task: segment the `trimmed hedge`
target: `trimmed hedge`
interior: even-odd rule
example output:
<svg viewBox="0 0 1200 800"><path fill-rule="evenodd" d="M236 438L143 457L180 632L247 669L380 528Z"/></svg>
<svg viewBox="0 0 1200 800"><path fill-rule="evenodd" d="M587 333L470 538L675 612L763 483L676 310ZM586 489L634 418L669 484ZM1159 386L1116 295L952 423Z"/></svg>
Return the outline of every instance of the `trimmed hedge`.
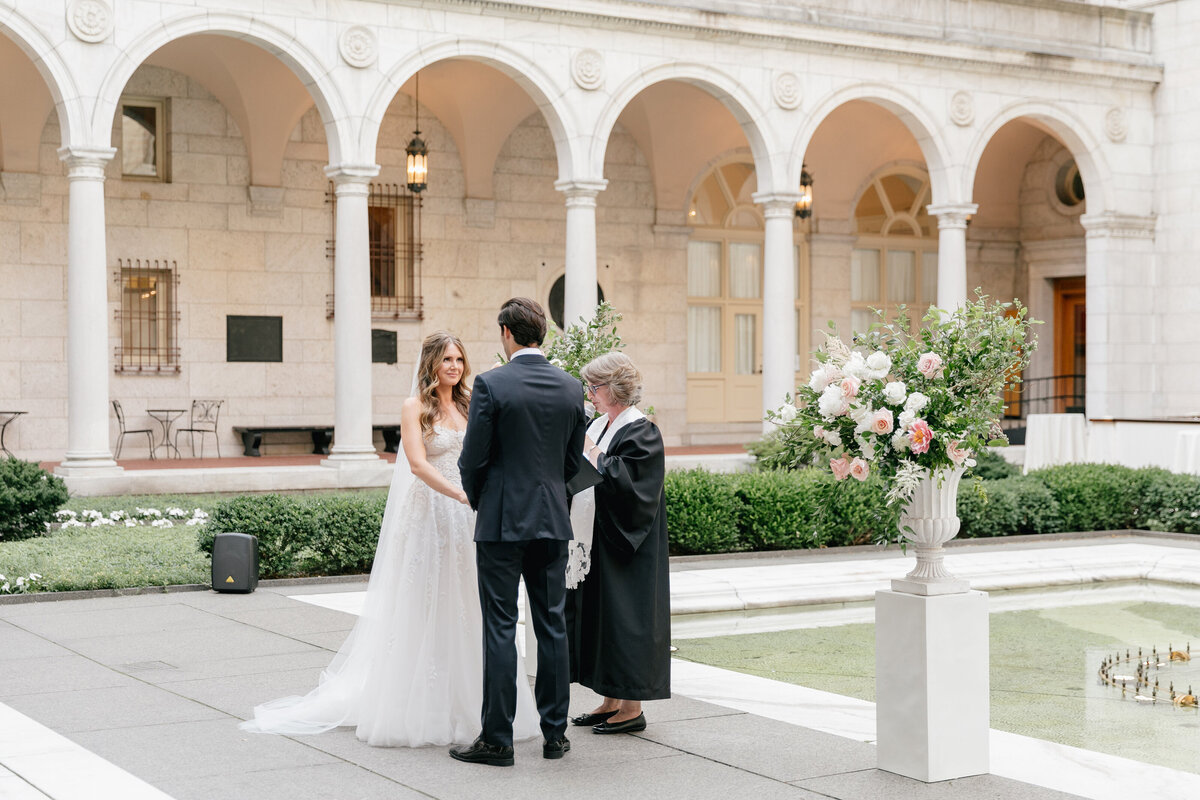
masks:
<svg viewBox="0 0 1200 800"><path fill-rule="evenodd" d="M62 479L47 472L34 463L11 457L0 457L0 540L13 541L43 535L47 532L48 524L55 521L55 513L68 499L68 492Z"/></svg>
<svg viewBox="0 0 1200 800"><path fill-rule="evenodd" d="M886 506L884 486L877 479L836 481L826 470L806 469L725 474L696 470L669 472L666 477L667 517L671 553L682 555L854 545L894 538L900 508ZM1135 528L1200 534L1200 477L1174 474L1158 469L1133 469L1110 465L1063 465L1019 476L981 481L986 499L969 479L960 486L958 502L962 539L1074 531ZM364 572L370 569L386 499L384 492L296 496L264 495L241 496L218 503L199 537L201 550L210 553L215 533L228 531L251 533L259 538L261 575L271 577ZM999 474L1012 474L1004 465L994 466Z"/></svg>

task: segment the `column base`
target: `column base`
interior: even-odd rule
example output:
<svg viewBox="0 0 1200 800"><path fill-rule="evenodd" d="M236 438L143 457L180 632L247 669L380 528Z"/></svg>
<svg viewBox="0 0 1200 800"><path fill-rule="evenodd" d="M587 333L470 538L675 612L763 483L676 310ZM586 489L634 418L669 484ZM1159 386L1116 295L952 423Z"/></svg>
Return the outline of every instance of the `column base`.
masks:
<svg viewBox="0 0 1200 800"><path fill-rule="evenodd" d="M327 458L321 461L322 466L338 468L359 466L382 460L373 446L363 448L357 447L346 447L340 448L335 445L331 450Z"/></svg>
<svg viewBox="0 0 1200 800"><path fill-rule="evenodd" d="M54 468L54 474L62 477L73 476L90 476L101 477L119 475L124 472L124 468L118 465L109 452L91 454L66 454L64 461Z"/></svg>
<svg viewBox="0 0 1200 800"><path fill-rule="evenodd" d="M890 591L878 591L875 598L877 754L878 768L928 783L989 773L990 700L989 695L989 624L986 593L973 591L937 596L921 596Z"/></svg>

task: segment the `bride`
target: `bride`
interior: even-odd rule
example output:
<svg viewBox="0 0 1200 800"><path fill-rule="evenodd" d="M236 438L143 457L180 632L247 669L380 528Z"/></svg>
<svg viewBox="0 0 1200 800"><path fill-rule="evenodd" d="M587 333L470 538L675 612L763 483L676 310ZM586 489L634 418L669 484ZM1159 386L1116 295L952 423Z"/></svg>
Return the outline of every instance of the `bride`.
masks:
<svg viewBox="0 0 1200 800"><path fill-rule="evenodd" d="M401 416L402 452L398 453L363 611L352 631L309 695L282 698L254 708L254 718L240 725L245 730L287 735L314 734L340 726L357 725L357 738L376 746L421 746L471 742L479 732L482 701L482 625L475 565L474 517L461 486L457 465L467 421L470 394L464 383L470 372L462 342L445 331L432 334L423 342L411 396L403 404ZM513 738L524 739L540 735L538 716L523 668L519 668L517 711Z"/></svg>

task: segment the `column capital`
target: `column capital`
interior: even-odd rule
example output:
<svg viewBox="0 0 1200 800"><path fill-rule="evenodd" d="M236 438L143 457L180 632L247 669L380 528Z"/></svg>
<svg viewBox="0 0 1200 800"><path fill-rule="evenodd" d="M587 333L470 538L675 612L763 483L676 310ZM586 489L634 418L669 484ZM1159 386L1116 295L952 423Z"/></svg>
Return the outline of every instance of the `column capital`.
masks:
<svg viewBox="0 0 1200 800"><path fill-rule="evenodd" d="M763 206L764 217L768 218L789 217L794 216L796 204L800 201L801 195L797 192L757 192L751 195L752 202Z"/></svg>
<svg viewBox="0 0 1200 800"><path fill-rule="evenodd" d="M597 195L607 187L608 180L602 178L598 179L568 179L556 181L554 185L555 189L565 194L568 206L580 204L585 205L594 205Z"/></svg>
<svg viewBox="0 0 1200 800"><path fill-rule="evenodd" d="M58 157L67 165L67 175L70 180L80 179L103 180L105 169L117 152L114 147L63 146L57 150Z"/></svg>
<svg viewBox="0 0 1200 800"><path fill-rule="evenodd" d="M324 168L325 175L335 184L335 192L340 191L343 186L359 186L366 187L379 173L381 167L377 164L331 164Z"/></svg>
<svg viewBox="0 0 1200 800"><path fill-rule="evenodd" d="M970 217L978 211L978 205L973 203L946 203L942 204L930 204L925 207L929 214L938 217L938 228L965 228Z"/></svg>
<svg viewBox="0 0 1200 800"><path fill-rule="evenodd" d="M1111 238L1154 239L1156 227L1156 215L1141 215L1123 214L1115 212L1084 213L1079 219L1085 229L1087 238Z"/></svg>

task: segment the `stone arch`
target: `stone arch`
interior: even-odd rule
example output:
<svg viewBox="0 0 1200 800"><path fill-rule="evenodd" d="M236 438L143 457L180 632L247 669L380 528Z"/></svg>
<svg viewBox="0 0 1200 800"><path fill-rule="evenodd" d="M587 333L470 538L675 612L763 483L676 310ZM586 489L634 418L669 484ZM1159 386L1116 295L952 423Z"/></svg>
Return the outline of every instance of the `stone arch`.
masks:
<svg viewBox="0 0 1200 800"><path fill-rule="evenodd" d="M82 98L71 73L58 51L34 25L12 8L0 8L0 35L5 35L12 41L28 56L48 87L58 114L63 144L71 144L80 132L86 129Z"/></svg>
<svg viewBox="0 0 1200 800"><path fill-rule="evenodd" d="M1114 210L1114 189L1112 185L1112 174L1097 140L1090 135L1089 127L1069 110L1056 105L1039 101L1017 101L1003 108L989 120L972 143L963 167L961 192L964 199L969 199L973 193L977 170L984 153L996 134L1004 125L1021 118L1031 119L1056 136L1073 156L1083 179L1089 199L1097 198L1101 207L1095 209L1089 204L1089 214Z"/></svg>
<svg viewBox="0 0 1200 800"><path fill-rule="evenodd" d="M351 131L352 120L346 109L341 93L330 77L330 68L291 34L247 14L203 12L176 17L154 26L132 40L102 80L89 128L92 143L107 146L113 119L122 92L136 69L155 51L174 40L193 34L224 34L250 42L272 53L291 69L309 91L325 126L331 165L356 159Z"/></svg>
<svg viewBox="0 0 1200 800"><path fill-rule="evenodd" d="M587 166L590 175L602 176L608 140L620 114L638 94L652 85L669 81L680 81L696 87L715 97L732 114L746 136L755 165L760 193L771 193L789 185L781 182L777 170L778 159L772 158L773 148L764 128L765 112L744 86L727 74L707 65L684 62L669 62L641 71L625 82L612 93L596 121Z"/></svg>
<svg viewBox="0 0 1200 800"><path fill-rule="evenodd" d="M788 185L798 187L805 153L817 129L836 109L853 100L861 100L873 103L892 113L914 136L925 160L925 165L930 177L932 198L935 203L959 202L963 199L954 195L959 186L950 176L950 162L946 145L937 134L939 127L934 118L916 98L892 86L875 83L859 83L838 89L816 105L798 132L791 149L788 170Z"/></svg>
<svg viewBox="0 0 1200 800"><path fill-rule="evenodd" d="M423 48L405 57L387 71L385 79L369 100L360 130L359 149L367 160L373 160L377 145L379 131L388 108L402 86L421 69L437 62L456 58L478 62L494 68L508 76L529 95L547 122L554 142L561 180L570 179L576 172L572 143L576 137L571 116L562 101L563 89L554 82L543 68L516 51L498 43L481 40L454 38Z"/></svg>

